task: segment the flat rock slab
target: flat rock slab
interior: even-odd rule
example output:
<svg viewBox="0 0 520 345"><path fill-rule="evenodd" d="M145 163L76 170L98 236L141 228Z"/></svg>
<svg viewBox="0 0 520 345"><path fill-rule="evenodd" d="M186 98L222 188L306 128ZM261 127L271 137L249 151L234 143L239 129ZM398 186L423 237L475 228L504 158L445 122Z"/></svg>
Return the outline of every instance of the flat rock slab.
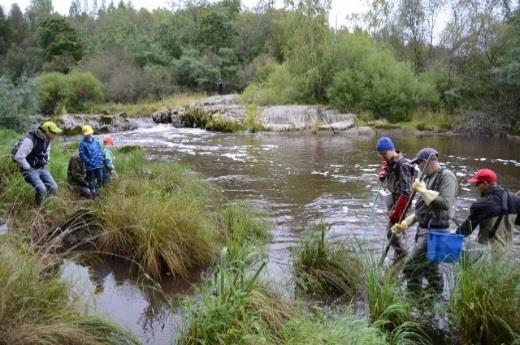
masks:
<svg viewBox="0 0 520 345"><path fill-rule="evenodd" d="M273 131L280 131L303 130L315 128L321 130L330 130L331 126L335 130L342 131L354 127L356 118L355 114L343 114L336 110L330 109L323 109L318 106L302 105L289 105L285 106L273 106L263 108L260 115L260 121L265 129Z"/></svg>

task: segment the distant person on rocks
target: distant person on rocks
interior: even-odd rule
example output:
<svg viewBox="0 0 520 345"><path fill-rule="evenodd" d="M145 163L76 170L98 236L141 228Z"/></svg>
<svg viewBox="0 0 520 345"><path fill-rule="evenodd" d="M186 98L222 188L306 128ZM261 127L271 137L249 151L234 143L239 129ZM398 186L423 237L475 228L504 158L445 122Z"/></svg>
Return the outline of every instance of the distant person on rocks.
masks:
<svg viewBox="0 0 520 345"><path fill-rule="evenodd" d="M471 205L469 217L464 222L458 229L457 232L468 236L479 226L479 231L477 239L478 243L489 245L494 256L499 257L507 253L513 245L513 229L520 213L520 197L516 194L506 191L497 184L497 175L492 169L481 169L476 172L474 177L468 180L480 194L480 198Z"/></svg>
<svg viewBox="0 0 520 345"><path fill-rule="evenodd" d="M93 136L93 131L92 127L88 125L84 125L82 128L83 138L79 147L79 156L85 165L86 173L86 179L89 185L90 192L93 199L96 199L99 195L100 189L104 182L103 175L103 166L104 162L103 153L103 149L100 143Z"/></svg>
<svg viewBox="0 0 520 345"><path fill-rule="evenodd" d="M224 93L224 83L222 79L220 77L217 84L218 89L218 93L219 95L223 95Z"/></svg>
<svg viewBox="0 0 520 345"><path fill-rule="evenodd" d="M74 154L70 159L68 164L67 179L68 184L71 189L81 197L91 197L90 187L86 179L86 171L85 166L79 155L80 154Z"/></svg>
<svg viewBox="0 0 520 345"><path fill-rule="evenodd" d="M103 137L103 144L104 148L103 151L104 160L103 171L103 175L104 183L108 182L112 179L117 177L117 175L114 164L114 156L111 148L113 147L113 138L109 135Z"/></svg>
<svg viewBox="0 0 520 345"><path fill-rule="evenodd" d="M15 146L12 151L12 159L18 164L25 181L31 185L35 190L35 199L36 205L40 206L43 202L47 194L54 195L58 193L58 187L53 177L47 167L50 157L51 142L55 135L59 134L63 131L52 121L47 121L36 129L28 133L26 137L20 140Z"/></svg>

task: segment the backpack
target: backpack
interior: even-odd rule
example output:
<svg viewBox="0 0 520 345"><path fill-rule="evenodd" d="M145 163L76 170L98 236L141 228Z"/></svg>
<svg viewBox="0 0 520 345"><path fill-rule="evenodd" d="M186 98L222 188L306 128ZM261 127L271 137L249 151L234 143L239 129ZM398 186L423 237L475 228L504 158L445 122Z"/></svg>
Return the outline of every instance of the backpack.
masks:
<svg viewBox="0 0 520 345"><path fill-rule="evenodd" d="M11 151L11 157L12 161L16 163L15 156L17 153L24 139L28 138L32 140L34 145L34 141L35 142L33 135L29 134L28 135L18 140Z"/></svg>

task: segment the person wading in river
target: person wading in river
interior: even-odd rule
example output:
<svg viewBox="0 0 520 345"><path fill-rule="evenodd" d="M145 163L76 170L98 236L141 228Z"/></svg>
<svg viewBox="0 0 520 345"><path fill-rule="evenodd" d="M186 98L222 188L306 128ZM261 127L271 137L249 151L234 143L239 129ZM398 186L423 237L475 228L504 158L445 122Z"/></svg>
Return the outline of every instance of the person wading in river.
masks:
<svg viewBox="0 0 520 345"><path fill-rule="evenodd" d="M413 166L408 159L404 158L402 154L396 149L394 144L390 138L381 136L376 145L377 154L383 159L379 176L379 180L384 183L385 187L391 194L392 202L388 205L389 215L389 221L387 237L393 241L389 244L394 248L393 267L398 268L407 254L407 252L401 236L392 236L390 228L400 220L410 197L411 193L411 185L413 181L414 170Z"/></svg>
<svg viewBox="0 0 520 345"><path fill-rule="evenodd" d="M438 269L438 264L427 260L426 254L428 233L430 229L439 232L449 232L449 221L457 193L457 180L455 175L452 171L441 167L438 161L438 152L431 148L424 148L418 152L412 163L417 163L422 172L425 168L427 160L431 156L431 161L425 172L427 177L423 181L417 180L413 183L412 188L420 197L416 204L414 213L401 222L392 226L391 231L395 233L400 233L406 230L415 222L419 223L417 230L414 247L410 257L404 264L403 272L407 282L407 286L410 291L419 292L422 288L422 279L426 278L428 282L428 289L435 293L441 293L443 288L442 277Z"/></svg>
<svg viewBox="0 0 520 345"><path fill-rule="evenodd" d="M520 222L520 218L517 218L520 213L520 196L506 191L497 185L497 176L495 172L490 169L482 169L477 171L474 177L467 181L475 186L481 197L471 205L469 217L464 222L458 229L457 232L468 236L478 227L480 227L477 239L478 243L490 245L492 253L496 257L502 256L508 252L512 245L515 222Z"/></svg>

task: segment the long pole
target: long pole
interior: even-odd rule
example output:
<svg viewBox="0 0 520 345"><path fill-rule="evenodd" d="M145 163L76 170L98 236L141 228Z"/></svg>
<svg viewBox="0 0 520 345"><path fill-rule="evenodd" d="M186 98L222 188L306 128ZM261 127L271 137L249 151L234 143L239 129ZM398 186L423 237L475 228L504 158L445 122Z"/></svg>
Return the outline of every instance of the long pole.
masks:
<svg viewBox="0 0 520 345"><path fill-rule="evenodd" d="M385 247L380 260L379 263L380 267L383 264L386 257L388 253L390 247L396 235L397 234L393 233L392 234ZM417 193L413 191L411 196L409 199L403 212L400 216L399 220L397 224L401 223L403 220L411 205L412 201ZM428 158L426 162L425 166L421 172L421 173L418 180L423 181L431 161L435 153L431 153Z"/></svg>

